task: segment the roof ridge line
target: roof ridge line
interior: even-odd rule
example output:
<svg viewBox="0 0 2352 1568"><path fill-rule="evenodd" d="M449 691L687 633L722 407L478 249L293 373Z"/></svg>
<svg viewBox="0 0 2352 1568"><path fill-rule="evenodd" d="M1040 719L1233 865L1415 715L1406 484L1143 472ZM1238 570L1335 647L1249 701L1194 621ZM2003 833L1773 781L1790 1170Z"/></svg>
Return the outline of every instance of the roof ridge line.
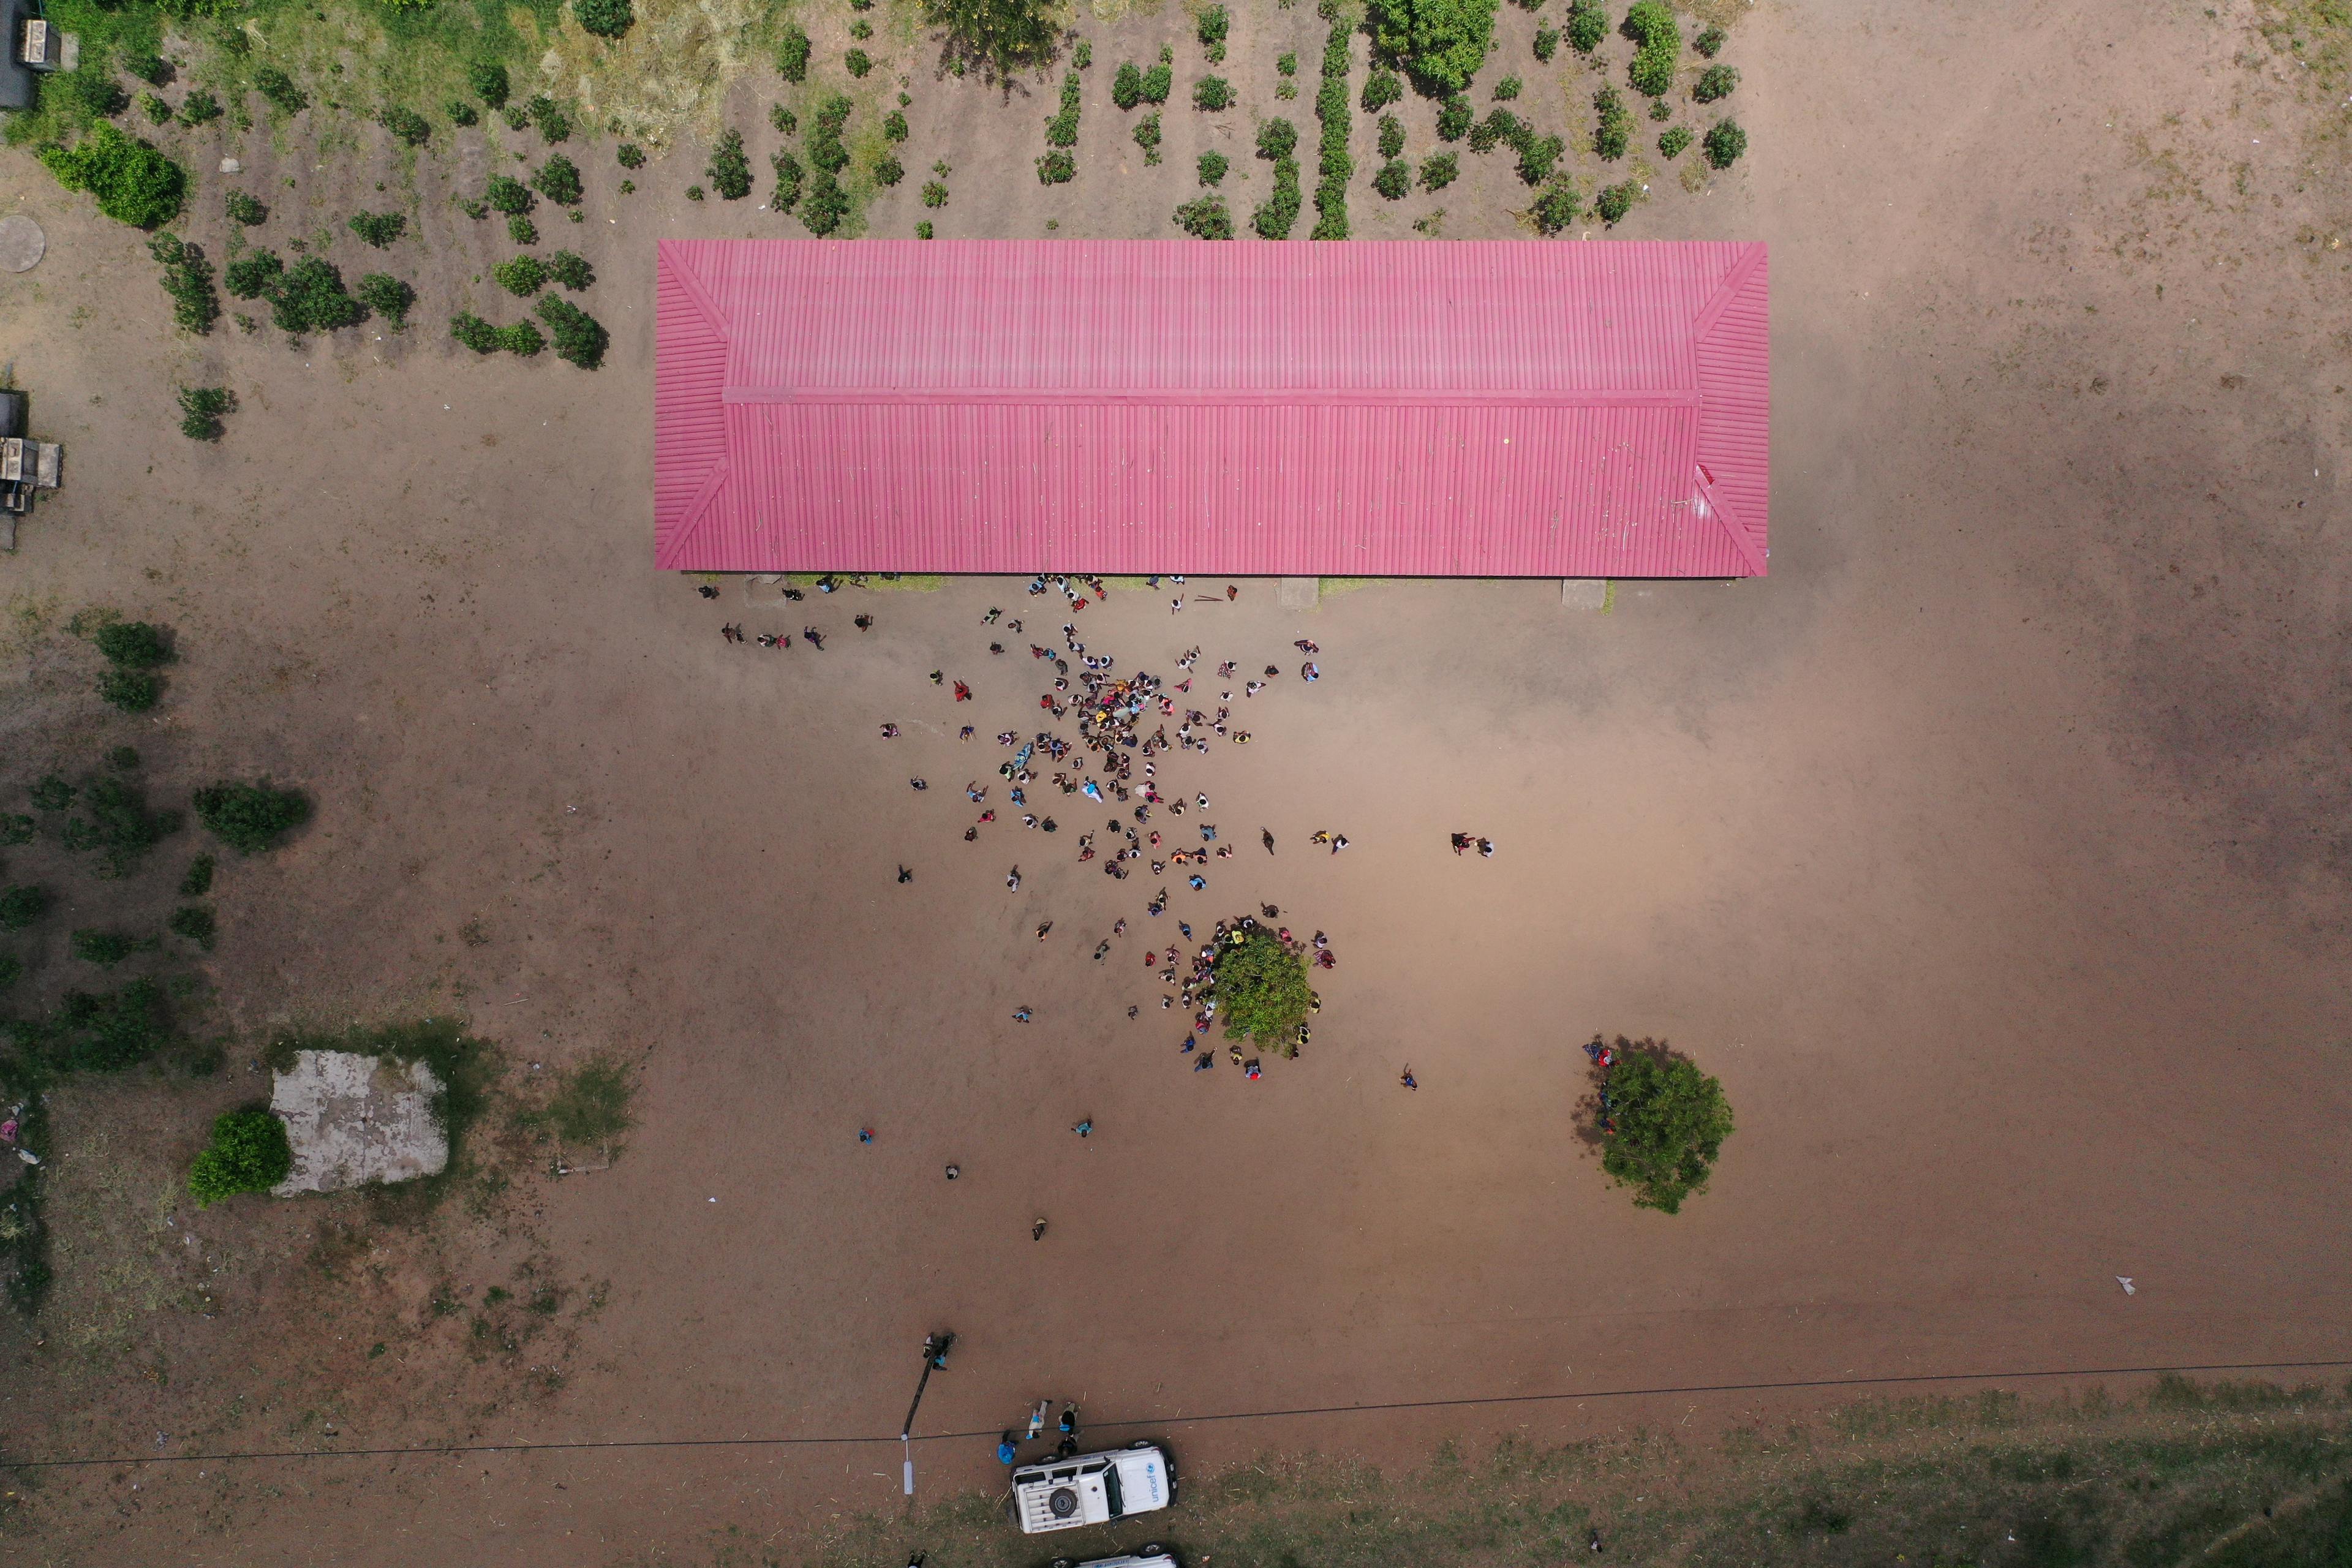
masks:
<svg viewBox="0 0 2352 1568"><path fill-rule="evenodd" d="M1753 569L1752 574L1759 577L1769 575L1768 564L1733 510L1726 506L1716 494L1707 470L1703 464L1694 459L1694 466L1700 492L1712 516L1731 540L1734 545Z"/></svg>
<svg viewBox="0 0 2352 1568"><path fill-rule="evenodd" d="M1693 321L1690 333L1694 342L1702 340L1709 334L1739 291L1743 289L1757 268L1765 261L1768 247L1763 240L1745 243L1739 256Z"/></svg>
<svg viewBox="0 0 2352 1568"><path fill-rule="evenodd" d="M709 287L680 255L687 245L701 242L661 242L658 253L659 260L668 268L698 311L720 340L731 349L733 331L731 321L717 302Z"/></svg>
<svg viewBox="0 0 2352 1568"><path fill-rule="evenodd" d="M729 458L722 453L707 474L673 528L667 540L656 554L656 570L669 569L676 561L678 553L713 508L717 494L730 475L731 467Z"/></svg>

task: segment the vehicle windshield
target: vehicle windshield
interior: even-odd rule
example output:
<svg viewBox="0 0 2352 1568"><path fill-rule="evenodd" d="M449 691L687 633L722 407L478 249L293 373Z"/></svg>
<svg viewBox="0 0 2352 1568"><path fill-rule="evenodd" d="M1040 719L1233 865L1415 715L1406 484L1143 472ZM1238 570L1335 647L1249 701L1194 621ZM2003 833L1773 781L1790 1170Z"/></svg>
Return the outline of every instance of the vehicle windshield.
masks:
<svg viewBox="0 0 2352 1568"><path fill-rule="evenodd" d="M1123 1500L1118 1471L1116 1466L1109 1466L1104 1471L1102 1477L1109 1517L1116 1520L1123 1514Z"/></svg>

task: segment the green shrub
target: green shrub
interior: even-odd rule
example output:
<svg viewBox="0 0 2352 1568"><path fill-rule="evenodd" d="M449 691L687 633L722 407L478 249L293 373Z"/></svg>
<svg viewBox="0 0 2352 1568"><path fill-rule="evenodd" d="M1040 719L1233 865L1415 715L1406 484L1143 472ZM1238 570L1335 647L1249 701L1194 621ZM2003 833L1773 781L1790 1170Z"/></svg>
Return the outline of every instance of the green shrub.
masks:
<svg viewBox="0 0 2352 1568"><path fill-rule="evenodd" d="M1297 141L1297 132L1293 122L1286 119L1268 119L1258 127L1256 137L1256 153L1259 158L1272 161L1289 157L1295 150Z"/></svg>
<svg viewBox="0 0 2352 1568"><path fill-rule="evenodd" d="M1201 184L1213 187L1220 184L1230 167L1228 161L1223 154L1213 151L1200 155L1197 162L1197 174Z"/></svg>
<svg viewBox="0 0 2352 1568"><path fill-rule="evenodd" d="M1548 185L1530 208L1530 216L1540 233L1548 237L1556 235L1574 224L1580 211L1579 200L1571 187L1563 180L1556 180Z"/></svg>
<svg viewBox="0 0 2352 1568"><path fill-rule="evenodd" d="M1603 188L1596 197L1595 213L1605 225L1613 226L1629 213L1638 194L1637 187L1629 181Z"/></svg>
<svg viewBox="0 0 2352 1568"><path fill-rule="evenodd" d="M1298 164L1292 157L1279 156L1274 160L1274 185L1270 197L1253 213L1252 228L1262 239L1283 240L1289 237L1302 206Z"/></svg>
<svg viewBox="0 0 2352 1568"><path fill-rule="evenodd" d="M386 248L405 232L405 216L394 212L378 214L362 212L352 216L348 224L351 232L373 247Z"/></svg>
<svg viewBox="0 0 2352 1568"><path fill-rule="evenodd" d="M268 215L266 205L251 195L242 191L232 191L226 197L226 211L230 220L243 226L257 226L266 222Z"/></svg>
<svg viewBox="0 0 2352 1568"><path fill-rule="evenodd" d="M1143 73L1140 84L1140 90L1142 100L1156 105L1165 105L1172 90L1172 67L1164 56L1162 60Z"/></svg>
<svg viewBox="0 0 2352 1568"><path fill-rule="evenodd" d="M1567 38L1572 47L1580 54L1590 55L1608 34L1610 26L1605 6L1598 0L1577 0L1570 12L1567 27Z"/></svg>
<svg viewBox="0 0 2352 1568"><path fill-rule="evenodd" d="M1046 121L1046 140L1051 147L1066 149L1076 146L1081 110L1081 79L1076 70L1065 73L1057 113ZM899 115L900 135L893 140L904 139L904 119Z"/></svg>
<svg viewBox="0 0 2352 1568"><path fill-rule="evenodd" d="M37 808L45 811L61 811L71 807L79 792L57 773L52 773L37 781L28 791L30 800Z"/></svg>
<svg viewBox="0 0 2352 1568"><path fill-rule="evenodd" d="M862 79L869 73L872 68L872 59L863 49L854 47L845 52L844 65L854 79Z"/></svg>
<svg viewBox="0 0 2352 1568"><path fill-rule="evenodd" d="M451 333L457 342L481 355L495 352L499 345L496 329L484 320L468 312L461 312L451 318Z"/></svg>
<svg viewBox="0 0 2352 1568"><path fill-rule="evenodd" d="M641 147L635 144L624 142L616 148L616 160L622 168L633 170L642 167L646 161L646 156Z"/></svg>
<svg viewBox="0 0 2352 1568"><path fill-rule="evenodd" d="M521 358L534 357L545 348L547 341L537 326L527 320L497 328L495 331L497 346L501 350Z"/></svg>
<svg viewBox="0 0 2352 1568"><path fill-rule="evenodd" d="M618 38L628 31L634 21L634 12L630 0L573 0L574 15L583 30L601 38Z"/></svg>
<svg viewBox="0 0 2352 1568"><path fill-rule="evenodd" d="M152 709L160 699L163 682L151 672L110 669L100 673L97 683L98 696L110 706L126 712L142 712ZM222 428L216 419L208 422L210 433L196 438L216 439ZM182 432L191 435L192 416L183 418Z"/></svg>
<svg viewBox="0 0 2352 1568"><path fill-rule="evenodd" d="M151 124L161 126L172 123L173 117L173 111L171 106L159 96L151 92L140 95L140 106Z"/></svg>
<svg viewBox="0 0 2352 1568"><path fill-rule="evenodd" d="M1176 208L1172 220L1181 228L1195 238L1213 240L1231 240L1234 237L1234 229L1230 212L1223 200L1214 195L1204 195Z"/></svg>
<svg viewBox="0 0 2352 1568"><path fill-rule="evenodd" d="M1734 1131L1734 1119L1719 1082L1652 1040L1632 1043L1621 1037L1616 1043L1617 1061L1607 1079L1608 1121L1604 1122L1602 1169L1619 1184L1634 1188L1636 1205L1675 1215L1686 1198L1704 1192L1722 1145Z"/></svg>
<svg viewBox="0 0 2352 1568"><path fill-rule="evenodd" d="M1227 9L1223 4L1210 6L1202 12L1197 22L1197 38L1205 47L1220 49L1227 37L1230 19Z"/></svg>
<svg viewBox="0 0 2352 1568"><path fill-rule="evenodd" d="M811 39L797 24L788 22L782 25L775 56L776 66L782 77L789 82L799 83L804 80L811 54Z"/></svg>
<svg viewBox="0 0 2352 1568"><path fill-rule="evenodd" d="M467 82L472 91L488 107L495 110L503 108L507 104L510 91L509 79L504 65L494 61L475 61L467 67Z"/></svg>
<svg viewBox="0 0 2352 1568"><path fill-rule="evenodd" d="M1230 84L1225 79L1211 76L1198 80L1193 90L1192 100L1196 110L1213 112L1223 110L1232 106L1234 96Z"/></svg>
<svg viewBox="0 0 2352 1568"><path fill-rule="evenodd" d="M547 276L545 266L535 257L524 255L496 265L491 268L493 279L509 293L525 298L534 295L544 286Z"/></svg>
<svg viewBox="0 0 2352 1568"><path fill-rule="evenodd" d="M338 269L322 258L307 255L287 269L272 296L274 323L290 334L338 330L356 324L364 314L358 301L347 292Z"/></svg>
<svg viewBox="0 0 2352 1568"><path fill-rule="evenodd" d="M284 834L309 820L312 808L308 799L298 792L278 790L266 779L253 784L224 780L196 791L192 800L199 821L218 838L242 854L249 855L274 848Z"/></svg>
<svg viewBox="0 0 2352 1568"><path fill-rule="evenodd" d="M742 138L739 132L730 129L721 133L713 147L705 173L712 188L723 200L741 200L750 194L753 185L753 175L743 148ZM577 199L577 174L573 178L573 200Z"/></svg>
<svg viewBox="0 0 2352 1568"><path fill-rule="evenodd" d="M197 898L210 892L216 868L215 858L209 854L200 854L193 858L178 887L178 894L184 898Z"/></svg>
<svg viewBox="0 0 2352 1568"><path fill-rule="evenodd" d="M1725 119L1710 128L1703 140L1703 150L1707 162L1717 170L1727 169L1746 152L1748 144L1747 133L1735 121Z"/></svg>
<svg viewBox="0 0 2352 1568"><path fill-rule="evenodd" d="M1158 149L1161 142L1161 121L1159 113L1155 112L1137 121L1131 135L1137 145L1144 150L1148 164L1159 163Z"/></svg>
<svg viewBox="0 0 2352 1568"><path fill-rule="evenodd" d="M1481 67L1491 46L1496 0L1372 0L1370 17L1375 42L1385 56L1402 62L1428 90L1459 91Z"/></svg>
<svg viewBox="0 0 2352 1568"><path fill-rule="evenodd" d="M1394 159L1385 163L1374 175L1372 184L1378 194L1391 201L1403 198L1412 189L1412 170L1402 159Z"/></svg>
<svg viewBox="0 0 2352 1568"><path fill-rule="evenodd" d="M1693 89L1693 99L1701 103L1717 101L1730 95L1738 85L1739 72L1732 67L1718 64L1708 67L1700 76Z"/></svg>
<svg viewBox="0 0 2352 1568"><path fill-rule="evenodd" d="M788 150L780 150L770 159L778 184L771 203L772 209L779 213L789 212L799 199L804 177L804 172L798 159Z"/></svg>
<svg viewBox="0 0 2352 1568"><path fill-rule="evenodd" d="M1062 31L1062 8L1051 0L923 0L923 17L929 26L943 29L959 70L968 61L1004 78L1048 58Z"/></svg>
<svg viewBox="0 0 2352 1568"><path fill-rule="evenodd" d="M558 358L592 372L600 366L609 343L609 334L593 317L566 299L552 294L542 297L535 307L536 313L548 325Z"/></svg>
<svg viewBox="0 0 2352 1568"><path fill-rule="evenodd" d="M811 234L823 237L836 230L850 214L850 200L834 174L820 169L812 176L808 195L800 205L800 218ZM921 196L926 205L935 206L946 201L946 187L933 184L925 186Z"/></svg>
<svg viewBox="0 0 2352 1568"><path fill-rule="evenodd" d="M1204 1000L1213 1000L1226 1039L1254 1039L1262 1048L1286 1056L1295 1056L1297 1027L1308 1018L1314 1001L1303 951L1297 943L1286 943L1271 930L1255 925L1246 931L1229 932L1219 943Z"/></svg>
<svg viewBox="0 0 2352 1568"><path fill-rule="evenodd" d="M379 113L379 122L397 140L410 146L422 146L430 139L430 123L414 110L401 106L390 106Z"/></svg>
<svg viewBox="0 0 2352 1568"><path fill-rule="evenodd" d="M1421 169L1421 182L1424 189L1433 193L1444 189L1457 178L1459 172L1457 156L1451 152L1433 155L1424 160Z"/></svg>
<svg viewBox="0 0 2352 1568"><path fill-rule="evenodd" d="M454 97L445 101L444 110L452 123L459 127L469 127L478 123L479 114L470 101Z"/></svg>
<svg viewBox="0 0 2352 1568"><path fill-rule="evenodd" d="M73 931L69 937L69 949L77 959L103 967L110 967L140 951L142 944L125 933L81 927Z"/></svg>
<svg viewBox="0 0 2352 1568"><path fill-rule="evenodd" d="M1035 158L1034 163L1040 184L1048 184L1066 183L1075 177L1076 166L1073 157L1067 153L1056 150Z"/></svg>
<svg viewBox="0 0 2352 1568"><path fill-rule="evenodd" d="M577 166L565 154L551 154L533 175L530 184L542 195L554 204L567 207L577 205L582 200L583 185ZM740 157L740 135L730 131L721 137L719 146L723 150L732 137L736 163L740 165L744 190L749 191L750 171Z"/></svg>
<svg viewBox="0 0 2352 1568"><path fill-rule="evenodd" d="M1493 151L1497 145L1515 142L1522 134L1523 127L1516 115L1508 110L1496 109L1471 130L1469 143L1474 153L1484 153Z"/></svg>
<svg viewBox="0 0 2352 1568"><path fill-rule="evenodd" d="M1115 72L1112 91L1114 104L1122 110L1132 110L1141 101L1143 79L1141 71L1130 61L1123 61Z"/></svg>
<svg viewBox="0 0 2352 1568"><path fill-rule="evenodd" d="M1389 70L1375 68L1368 77L1360 97L1360 106L1366 112L1376 112L1401 100L1403 94L1402 82L1396 74Z"/></svg>
<svg viewBox="0 0 2352 1568"><path fill-rule="evenodd" d="M1596 92L1593 100L1597 119L1593 144L1596 154L1605 161L1613 161L1625 155L1629 144L1633 120L1623 105L1621 95L1612 88L1602 88Z"/></svg>
<svg viewBox="0 0 2352 1568"><path fill-rule="evenodd" d="M1639 44L1628 77L1635 90L1654 99L1670 91L1681 48L1680 30L1665 0L1635 0L1629 9L1622 31Z"/></svg>
<svg viewBox="0 0 2352 1568"><path fill-rule="evenodd" d="M1555 134L1538 139L1529 138L1523 143L1517 171L1522 180L1530 186L1540 185L1549 177L1565 148L1564 140Z"/></svg>
<svg viewBox="0 0 2352 1568"><path fill-rule="evenodd" d="M0 890L0 930L17 931L26 929L47 910L51 901L46 889L35 885L16 884Z"/></svg>
<svg viewBox="0 0 2352 1568"><path fill-rule="evenodd" d="M1402 153L1405 141L1405 132L1400 121L1392 115L1385 115L1379 123L1377 143L1381 156L1384 159L1394 159Z"/></svg>
<svg viewBox="0 0 2352 1568"><path fill-rule="evenodd" d="M143 978L132 981L117 992L90 994L69 990L41 1033L47 1055L63 1069L81 1071L119 1071L148 1059L171 1042L173 1026L163 990L153 980Z"/></svg>
<svg viewBox="0 0 2352 1568"><path fill-rule="evenodd" d="M162 86L169 79L171 71L170 64L159 55L135 48L123 51L117 62L126 73L152 86Z"/></svg>
<svg viewBox="0 0 2352 1568"><path fill-rule="evenodd" d="M1493 90L1493 99L1496 101L1513 101L1519 96L1523 87L1521 79L1515 76L1507 76L1496 83Z"/></svg>
<svg viewBox="0 0 2352 1568"><path fill-rule="evenodd" d="M510 241L519 246L532 246L539 243L540 236L534 222L527 216L517 215L508 217L507 229Z"/></svg>
<svg viewBox="0 0 2352 1568"><path fill-rule="evenodd" d="M1534 56L1540 62L1549 64L1555 57L1561 35L1557 29L1540 28L1535 35L1532 45Z"/></svg>
<svg viewBox="0 0 2352 1568"><path fill-rule="evenodd" d="M221 416L236 411L236 402L234 393L223 387L178 388L177 402L183 415L179 428L189 439L216 441L226 433ZM107 702L126 711L142 711L152 707L160 695L160 685L153 677L132 671L112 670L100 678L99 692Z"/></svg>
<svg viewBox="0 0 2352 1568"><path fill-rule="evenodd" d="M0 814L0 846L19 846L32 842L36 828L35 820L30 816L20 814Z"/></svg>
<svg viewBox="0 0 2352 1568"><path fill-rule="evenodd" d="M877 161L874 168L873 176L877 185L891 188L903 180L905 173L904 165L896 158L887 155Z"/></svg>
<svg viewBox="0 0 2352 1568"><path fill-rule="evenodd" d="M1691 143L1694 135L1686 127L1674 126L1660 136L1657 146L1661 155L1668 161L1675 160Z"/></svg>
<svg viewBox="0 0 2352 1568"><path fill-rule="evenodd" d="M909 135L909 125L903 111L894 110L886 114L882 122L882 129L886 141L894 143L902 143L908 140Z"/></svg>
<svg viewBox="0 0 2352 1568"><path fill-rule="evenodd" d="M549 258L545 265L546 278L574 292L582 291L593 286L595 279L593 268L585 259L568 250L559 249Z"/></svg>
<svg viewBox="0 0 2352 1568"><path fill-rule="evenodd" d="M936 208L943 206L949 199L949 191L945 185L936 181L926 182L920 193L922 204L928 208Z"/></svg>
<svg viewBox="0 0 2352 1568"><path fill-rule="evenodd" d="M1073 65L1082 70L1090 67L1092 60L1092 53L1090 41L1081 38L1075 46L1073 53Z"/></svg>
<svg viewBox="0 0 2352 1568"><path fill-rule="evenodd" d="M176 910L168 919L168 928L173 934L195 942L205 951L211 951L215 946L216 936L215 912L208 906L188 905Z"/></svg>
<svg viewBox="0 0 2352 1568"><path fill-rule="evenodd" d="M1664 98L1652 101L1647 114L1653 121L1661 122L1671 120L1673 111L1671 104Z"/></svg>
<svg viewBox="0 0 2352 1568"><path fill-rule="evenodd" d="M99 876L103 879L119 879L133 872L149 848L162 837L179 829L181 822L178 813L150 813L142 790L135 784L115 777L94 780L84 795L89 816L67 819L59 835L68 848L75 851L100 850Z"/></svg>
<svg viewBox="0 0 2352 1568"><path fill-rule="evenodd" d="M1712 58L1717 55L1727 39L1727 35L1722 27L1716 26L1709 26L1692 41L1693 50L1704 58Z"/></svg>
<svg viewBox="0 0 2352 1568"><path fill-rule="evenodd" d="M284 272L282 261L273 251L255 248L245 252L230 259L222 280L231 295L243 300L265 296L275 290Z"/></svg>
<svg viewBox="0 0 2352 1568"><path fill-rule="evenodd" d="M230 1197L247 1193L266 1192L286 1180L292 1171L293 1156L284 1122L266 1110L256 1108L226 1112L215 1120L211 1142L194 1160L189 1175L189 1191L203 1209Z"/></svg>
<svg viewBox="0 0 2352 1568"><path fill-rule="evenodd" d="M840 135L851 112L851 102L844 96L834 95L814 114L812 130L806 141L806 150L811 162L821 173L836 176L848 164L849 155Z"/></svg>
<svg viewBox="0 0 2352 1568"><path fill-rule="evenodd" d="M1471 128L1475 118L1475 110L1466 96L1457 93L1448 97L1441 107L1436 122L1436 131L1440 138L1448 142L1461 140Z"/></svg>
<svg viewBox="0 0 2352 1568"><path fill-rule="evenodd" d="M262 66L253 73L253 88L272 106L289 115L301 111L309 106L308 97L281 68L272 66Z"/></svg>
<svg viewBox="0 0 2352 1568"><path fill-rule="evenodd" d="M526 107L530 122L537 128L545 142L551 145L567 141L572 128L572 121L552 99L544 95L534 95Z"/></svg>
<svg viewBox="0 0 2352 1568"><path fill-rule="evenodd" d="M152 236L148 243L151 256L163 266L162 286L173 303L174 325L195 335L207 335L220 313L212 268L200 247L168 233Z"/></svg>
<svg viewBox="0 0 2352 1568"><path fill-rule="evenodd" d="M486 184L484 200L491 209L506 214L519 215L530 212L534 205L534 199L529 188L510 176L499 174L490 176Z"/></svg>
<svg viewBox="0 0 2352 1568"><path fill-rule="evenodd" d="M361 277L355 291L357 299L369 310L384 321L395 331L405 330L407 312L415 304L415 290L404 281L386 274L372 273Z"/></svg>
<svg viewBox="0 0 2352 1568"><path fill-rule="evenodd" d="M142 621L115 621L97 628L91 639L98 651L112 664L129 669L151 669L174 662L176 657L161 630L152 624Z"/></svg>
<svg viewBox="0 0 2352 1568"><path fill-rule="evenodd" d="M225 110L216 96L208 90L197 89L190 91L184 98L178 112L180 122L191 126L202 125L220 117Z"/></svg>
<svg viewBox="0 0 2352 1568"><path fill-rule="evenodd" d="M73 147L52 146L41 150L41 160L63 187L92 193L101 213L136 227L152 229L170 221L180 210L187 182L184 168L148 143L127 136L110 123L95 124Z"/></svg>

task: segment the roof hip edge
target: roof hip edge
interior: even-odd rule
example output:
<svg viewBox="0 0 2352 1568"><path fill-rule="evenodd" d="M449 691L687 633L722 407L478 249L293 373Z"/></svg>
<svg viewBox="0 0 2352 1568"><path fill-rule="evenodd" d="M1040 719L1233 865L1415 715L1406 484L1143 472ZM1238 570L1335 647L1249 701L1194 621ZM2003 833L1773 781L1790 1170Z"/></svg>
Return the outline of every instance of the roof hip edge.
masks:
<svg viewBox="0 0 2352 1568"><path fill-rule="evenodd" d="M1761 241L1748 242L1722 281L1695 319L1690 331L1694 342L1706 338L1767 258L1767 245Z"/></svg>

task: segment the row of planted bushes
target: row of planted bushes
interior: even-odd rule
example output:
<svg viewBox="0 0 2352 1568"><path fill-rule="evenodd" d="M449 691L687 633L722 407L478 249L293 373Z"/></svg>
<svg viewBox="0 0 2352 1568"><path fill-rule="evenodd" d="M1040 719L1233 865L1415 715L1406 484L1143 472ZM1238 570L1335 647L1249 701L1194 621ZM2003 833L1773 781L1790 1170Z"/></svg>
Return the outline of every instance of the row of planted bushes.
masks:
<svg viewBox="0 0 2352 1568"><path fill-rule="evenodd" d="M1346 193L1354 168L1349 147L1352 118L1347 83L1350 62L1351 31L1346 20L1334 21L1327 40L1316 107L1321 131L1318 173L1320 176L1315 200L1318 216L1309 238L1320 240L1345 240L1349 233Z"/></svg>

